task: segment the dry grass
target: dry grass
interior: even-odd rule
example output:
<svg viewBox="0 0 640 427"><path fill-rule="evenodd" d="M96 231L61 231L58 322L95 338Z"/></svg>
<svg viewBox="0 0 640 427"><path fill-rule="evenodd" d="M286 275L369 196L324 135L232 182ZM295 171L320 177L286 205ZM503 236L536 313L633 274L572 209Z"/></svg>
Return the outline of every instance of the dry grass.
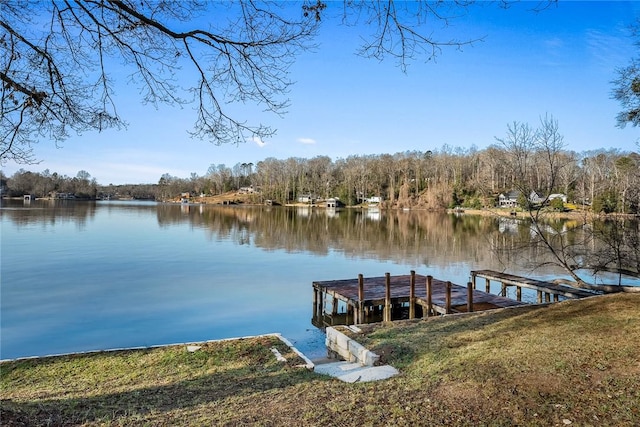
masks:
<svg viewBox="0 0 640 427"><path fill-rule="evenodd" d="M537 308L514 309L385 325L369 325L357 339L402 371L400 375L389 380L350 385L294 367L300 361L277 340L266 338L207 344L202 350L191 354L182 347L5 362L1 364L1 425L306 425L310 426L453 425L595 425L640 426L640 295L619 294ZM269 348L277 346L291 362L285 364L276 361Z"/></svg>

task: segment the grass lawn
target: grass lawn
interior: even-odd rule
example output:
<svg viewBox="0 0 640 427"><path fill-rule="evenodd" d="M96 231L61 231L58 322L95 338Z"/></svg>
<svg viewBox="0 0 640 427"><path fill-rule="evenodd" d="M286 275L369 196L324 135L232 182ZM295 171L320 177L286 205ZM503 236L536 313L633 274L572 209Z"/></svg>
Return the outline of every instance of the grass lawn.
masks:
<svg viewBox="0 0 640 427"><path fill-rule="evenodd" d="M365 325L355 338L401 371L400 375L385 381L349 384L313 373L298 366L303 361L276 337L268 337L208 343L194 353L182 346L12 361L0 363L0 425L179 425L350 426L429 425L510 426L515 425L640 426L640 294L617 294L578 301L416 321L396 322L391 325ZM280 363L271 351L275 346L288 360Z"/></svg>

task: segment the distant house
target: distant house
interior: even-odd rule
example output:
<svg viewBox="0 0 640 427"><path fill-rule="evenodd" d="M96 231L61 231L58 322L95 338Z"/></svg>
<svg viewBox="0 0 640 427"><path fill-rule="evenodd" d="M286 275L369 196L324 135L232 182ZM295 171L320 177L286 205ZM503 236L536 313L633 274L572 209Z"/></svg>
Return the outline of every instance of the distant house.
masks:
<svg viewBox="0 0 640 427"><path fill-rule="evenodd" d="M502 208L507 208L514 207L518 206L518 199L521 193L517 190L512 190L506 193L501 193L498 198L498 206Z"/></svg>
<svg viewBox="0 0 640 427"><path fill-rule="evenodd" d="M548 200L551 201L555 199L559 198L564 202L562 203L567 203L567 196L564 194L560 193L557 193L549 195Z"/></svg>
<svg viewBox="0 0 640 427"><path fill-rule="evenodd" d="M237 191L241 194L252 194L257 193L256 189L251 185L252 186L244 187L240 187L239 191Z"/></svg>
<svg viewBox="0 0 640 427"><path fill-rule="evenodd" d="M48 196L53 199L64 200L69 200L74 199L76 198L75 194L71 193L67 193L51 192Z"/></svg>
<svg viewBox="0 0 640 427"><path fill-rule="evenodd" d="M546 204L554 199L559 198L565 203L567 202L567 196L560 193L552 194L547 197L540 193L532 190L528 197L528 201L533 205L540 205L544 203ZM500 194L498 203L499 207L514 207L518 206L518 199L521 193L517 190L513 190L506 193Z"/></svg>
<svg viewBox="0 0 640 427"><path fill-rule="evenodd" d="M343 207L344 205L340 200L339 198L328 198L326 201L326 207L329 208L334 208Z"/></svg>
<svg viewBox="0 0 640 427"><path fill-rule="evenodd" d="M305 194L303 194L299 195L297 201L300 203L315 203L315 202L317 199L318 198L314 196L309 193Z"/></svg>
<svg viewBox="0 0 640 427"><path fill-rule="evenodd" d="M366 202L370 204L378 204L382 202L382 197L378 196L374 196L364 200Z"/></svg>
<svg viewBox="0 0 640 427"><path fill-rule="evenodd" d="M541 194L535 191L532 191L529 196L529 202L534 205L543 204L541 203L545 202L545 197Z"/></svg>

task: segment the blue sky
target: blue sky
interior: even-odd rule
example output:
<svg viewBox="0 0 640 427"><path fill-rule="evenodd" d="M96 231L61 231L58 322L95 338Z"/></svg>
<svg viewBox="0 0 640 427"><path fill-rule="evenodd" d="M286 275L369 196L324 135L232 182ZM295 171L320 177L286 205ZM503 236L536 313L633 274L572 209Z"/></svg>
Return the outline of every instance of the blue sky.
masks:
<svg viewBox="0 0 640 427"><path fill-rule="evenodd" d="M516 121L537 125L541 116L551 113L557 121L568 149L578 151L615 148L637 152L640 129L627 126L624 130L614 126L619 104L610 97L616 67L626 66L637 53L627 27L640 16L640 2L577 2L560 0L559 4L540 12L530 11L539 2L525 2L513 5L507 11L487 3L469 9L467 15L453 21L443 31L437 24L434 34L443 38L474 39L480 37L485 39L461 50L444 49L434 62L413 61L404 74L391 59L381 62L356 56L360 35L367 35L367 28L346 28L329 21L320 29L318 50L300 55L290 72L295 83L288 96L292 102L285 117L265 116L254 107L240 105L230 107L251 122L264 122L279 130L272 139L220 146L188 137L195 117L190 107L179 109L164 106L158 109L142 105L135 88L119 86L116 93L119 111L129 125L126 130L91 133L71 137L57 149L52 142L42 141L33 147L40 164L27 166L8 163L1 169L9 176L21 168L34 171L45 170L75 176L79 170L86 170L101 184L154 183L165 173L186 178L193 172L204 176L210 164L256 163L266 158L311 157L323 155L336 159L354 155L393 153L409 150L436 150L444 146L483 149L505 135L507 124ZM340 3L329 3L330 10Z"/></svg>

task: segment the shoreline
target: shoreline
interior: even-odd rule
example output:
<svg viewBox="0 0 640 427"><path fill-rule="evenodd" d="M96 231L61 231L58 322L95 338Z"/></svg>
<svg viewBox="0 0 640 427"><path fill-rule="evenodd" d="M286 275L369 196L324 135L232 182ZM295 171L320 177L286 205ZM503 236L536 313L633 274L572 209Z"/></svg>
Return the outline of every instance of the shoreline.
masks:
<svg viewBox="0 0 640 427"><path fill-rule="evenodd" d="M139 351L180 347L200 346L202 345L265 338L277 338L286 345L303 360L305 361L305 367L312 370L314 363L305 355L300 351L287 339L280 333L269 333L267 334L253 335L218 339L190 342L175 343L144 346L139 346L103 349L63 353L20 357L9 359L0 359L0 364L27 361L36 361L44 359L83 356L89 356L101 354L114 354L120 352Z"/></svg>

